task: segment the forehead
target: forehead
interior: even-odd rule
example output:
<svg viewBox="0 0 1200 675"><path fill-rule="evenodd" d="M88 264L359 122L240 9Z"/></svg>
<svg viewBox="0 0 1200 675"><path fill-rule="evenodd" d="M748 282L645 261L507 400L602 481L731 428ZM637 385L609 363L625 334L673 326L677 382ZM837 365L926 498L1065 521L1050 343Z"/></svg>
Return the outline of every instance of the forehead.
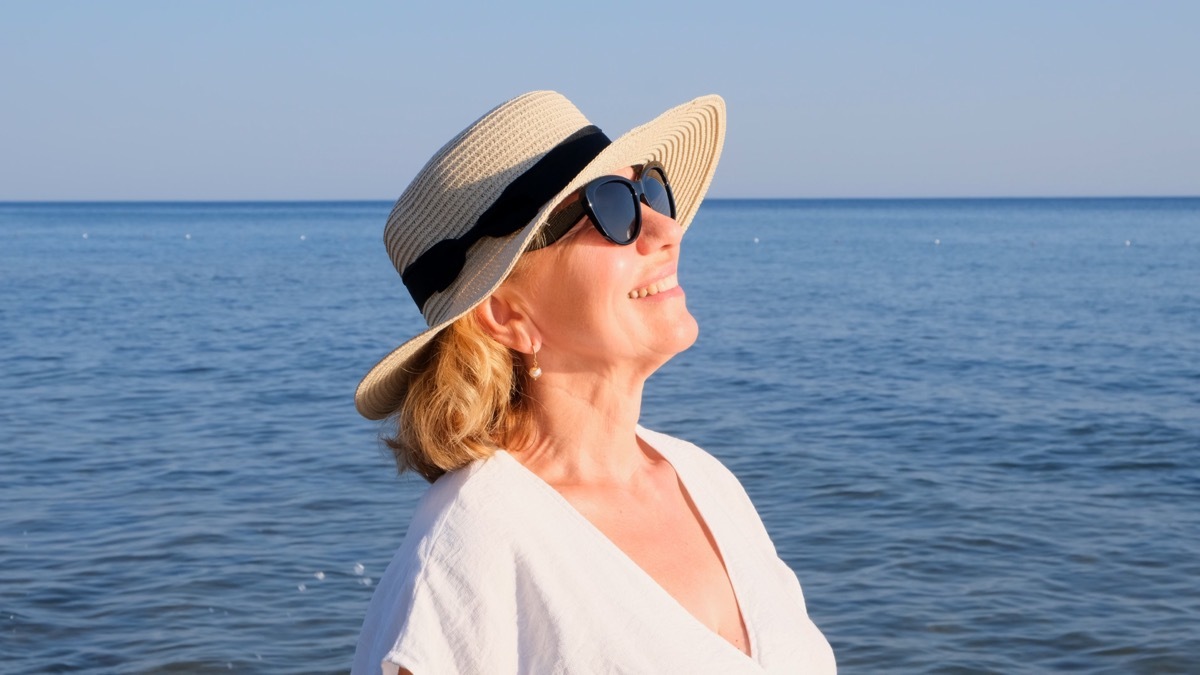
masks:
<svg viewBox="0 0 1200 675"><path fill-rule="evenodd" d="M628 166L613 172L612 176L613 175L618 175L627 178L631 179L635 177L636 173L636 168L633 166Z"/></svg>

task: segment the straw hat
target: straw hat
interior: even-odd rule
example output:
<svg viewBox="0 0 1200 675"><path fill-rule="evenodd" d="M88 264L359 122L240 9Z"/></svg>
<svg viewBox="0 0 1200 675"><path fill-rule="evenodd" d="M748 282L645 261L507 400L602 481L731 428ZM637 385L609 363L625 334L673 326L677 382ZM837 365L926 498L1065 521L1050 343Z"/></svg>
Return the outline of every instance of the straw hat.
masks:
<svg viewBox="0 0 1200 675"><path fill-rule="evenodd" d="M718 95L705 96L671 109L611 142L569 101L557 92L541 91L521 95L491 110L441 148L421 170L393 207L384 231L385 244L392 261L430 327L383 358L360 382L354 399L359 413L369 419L383 419L397 410L407 392L410 360L442 330L475 307L499 287L559 202L591 180L629 166L658 160L663 166L674 190L678 224L688 227L710 183L722 149L725 129L725 105Z"/></svg>

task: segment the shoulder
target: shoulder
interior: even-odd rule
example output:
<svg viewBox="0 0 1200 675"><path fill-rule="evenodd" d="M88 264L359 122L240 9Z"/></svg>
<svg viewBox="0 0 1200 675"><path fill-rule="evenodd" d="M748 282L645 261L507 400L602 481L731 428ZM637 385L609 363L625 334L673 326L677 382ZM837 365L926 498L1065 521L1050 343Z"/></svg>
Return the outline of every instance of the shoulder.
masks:
<svg viewBox="0 0 1200 675"><path fill-rule="evenodd" d="M756 508L740 480L719 459L693 443L639 427L638 434L669 461L685 484L693 499L702 500L712 507L726 512L746 533L753 533L757 542L773 551L774 547Z"/></svg>
<svg viewBox="0 0 1200 675"><path fill-rule="evenodd" d="M722 488L744 494L741 483L734 473L725 466L718 458L691 442L666 434L639 427L638 435L672 463L678 470L696 474Z"/></svg>
<svg viewBox="0 0 1200 675"><path fill-rule="evenodd" d="M505 520L502 469L493 457L443 476L430 486L416 508L404 541L376 586L360 635L354 671L372 672L382 660L418 671L417 665L436 672L466 668L476 659L494 659L502 656L495 651L504 642L499 635L478 633L471 627L507 625L496 617L513 615L514 579L511 554L505 552L513 545L512 526Z"/></svg>
<svg viewBox="0 0 1200 675"><path fill-rule="evenodd" d="M501 572L496 562L505 558L500 554L514 543L515 533L505 503L510 498L508 482L504 480L502 461L494 457L479 461L441 477L431 485L416 507L404 540L393 561L398 573L414 577L417 583L434 584L444 568L451 567L464 575L468 581L478 581Z"/></svg>

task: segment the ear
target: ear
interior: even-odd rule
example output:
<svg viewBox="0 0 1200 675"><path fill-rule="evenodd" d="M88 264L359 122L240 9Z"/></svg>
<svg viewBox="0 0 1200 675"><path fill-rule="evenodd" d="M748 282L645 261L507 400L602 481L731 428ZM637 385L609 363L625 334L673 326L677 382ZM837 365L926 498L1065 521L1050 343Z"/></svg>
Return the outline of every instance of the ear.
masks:
<svg viewBox="0 0 1200 675"><path fill-rule="evenodd" d="M519 302L501 287L473 310L477 321L485 333L504 346L521 353L533 353L540 344L540 338L528 314L524 311Z"/></svg>

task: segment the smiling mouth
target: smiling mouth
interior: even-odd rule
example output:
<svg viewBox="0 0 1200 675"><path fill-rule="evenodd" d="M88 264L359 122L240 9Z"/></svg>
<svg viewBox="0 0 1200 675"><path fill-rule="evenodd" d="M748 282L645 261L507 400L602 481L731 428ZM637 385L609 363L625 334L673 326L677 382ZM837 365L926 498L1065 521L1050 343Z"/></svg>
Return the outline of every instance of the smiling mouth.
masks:
<svg viewBox="0 0 1200 675"><path fill-rule="evenodd" d="M672 274L645 287L631 291L627 294L630 299L639 299L654 295L658 293L672 289L678 286L678 279L677 274Z"/></svg>

